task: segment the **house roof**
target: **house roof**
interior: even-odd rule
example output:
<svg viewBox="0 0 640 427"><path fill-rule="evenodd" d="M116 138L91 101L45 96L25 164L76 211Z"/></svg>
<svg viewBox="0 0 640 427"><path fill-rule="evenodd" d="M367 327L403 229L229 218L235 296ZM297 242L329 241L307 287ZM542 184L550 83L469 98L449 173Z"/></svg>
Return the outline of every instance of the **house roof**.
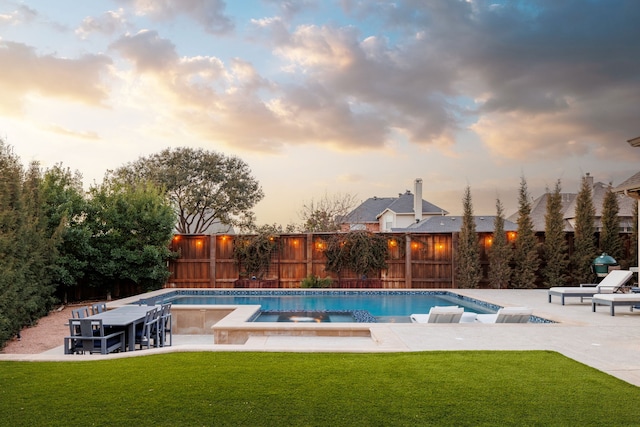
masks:
<svg viewBox="0 0 640 427"><path fill-rule="evenodd" d="M377 223L380 216L387 211L392 211L399 215L408 214L414 215L413 204L414 196L409 190L397 197L373 197L366 200L343 218L341 223ZM422 200L422 207L423 214L447 214L448 212L429 202Z"/></svg>
<svg viewBox="0 0 640 427"><path fill-rule="evenodd" d="M623 193L626 191L630 191L635 192L640 191L640 172L639 172L629 178L613 189L614 192L619 193Z"/></svg>
<svg viewBox="0 0 640 427"><path fill-rule="evenodd" d="M547 208L548 192L533 200L531 208L531 217L534 231L539 232L544 232L546 227L546 222L545 218ZM577 193L561 193L561 201L562 205L561 210L564 220L564 231L572 233L573 229L570 222L575 216ZM603 201L609 186L600 182L593 184L592 201L595 209L596 227L600 227L600 219L602 215ZM629 197L619 194L618 201L620 224L622 227L626 227L632 216L635 201ZM518 212L506 218L513 222L517 222L518 216Z"/></svg>
<svg viewBox="0 0 640 427"><path fill-rule="evenodd" d="M378 198L380 197L373 197L366 200L343 218L341 222L346 223L355 223L378 222L377 218L379 214L387 208L395 199L390 197Z"/></svg>
<svg viewBox="0 0 640 427"><path fill-rule="evenodd" d="M447 233L460 232L463 220L463 216L440 216L425 219L406 228L392 229L392 231L396 231L409 230L413 232L438 233ZM496 216L474 216L476 232L480 233L493 232L495 220ZM511 231L517 231L517 224L505 219L504 224L504 228L506 232Z"/></svg>
<svg viewBox="0 0 640 427"><path fill-rule="evenodd" d="M399 215L414 215L414 194L407 190L404 194L400 194L398 198L396 198L383 210L379 212L377 216L378 218L387 211L391 211ZM440 215L449 213L429 202L422 200L422 214Z"/></svg>
<svg viewBox="0 0 640 427"><path fill-rule="evenodd" d="M534 231L544 231L546 227L546 221L545 217L546 215L548 198L549 194L545 193L533 201L532 203L530 216L533 224ZM564 232L572 232L573 228L564 214L570 206L574 206L574 202L577 194L573 193L560 193L561 197L561 212L563 212L564 224ZM517 212L509 218L512 222L517 222L518 216Z"/></svg>

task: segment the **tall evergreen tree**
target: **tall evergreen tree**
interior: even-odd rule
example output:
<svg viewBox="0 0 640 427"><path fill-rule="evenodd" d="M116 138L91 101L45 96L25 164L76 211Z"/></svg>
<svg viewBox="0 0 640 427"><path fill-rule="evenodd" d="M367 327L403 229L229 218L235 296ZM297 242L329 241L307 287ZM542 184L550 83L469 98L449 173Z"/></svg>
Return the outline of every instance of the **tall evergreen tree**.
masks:
<svg viewBox="0 0 640 427"><path fill-rule="evenodd" d="M20 290L24 282L22 275L20 253L25 242L19 239L22 222L20 213L23 209L22 184L23 169L17 158L10 147L0 140L0 201L0 271L3 271L0 275L0 347L20 330L24 319Z"/></svg>
<svg viewBox="0 0 640 427"><path fill-rule="evenodd" d="M543 271L544 284L546 287L561 286L565 286L568 278L567 269L569 264L568 249L564 229L564 220L562 210L562 201L560 180L557 180L553 193L547 190L547 202L545 218L545 234L544 251L545 265Z"/></svg>
<svg viewBox="0 0 640 427"><path fill-rule="evenodd" d="M638 206L640 202L636 202L634 205L632 224L632 231L630 241L630 255L629 266L638 266Z"/></svg>
<svg viewBox="0 0 640 427"><path fill-rule="evenodd" d="M477 288L482 276L480 261L480 252L479 243L474 220L470 187L467 185L463 199L463 214L461 231L459 235L458 248L456 256L456 272L458 287L463 288Z"/></svg>
<svg viewBox="0 0 640 427"><path fill-rule="evenodd" d="M512 273L510 263L512 258L513 252L506 235L504 225L505 221L503 205L499 198L496 201L496 216L494 222L494 229L492 245L488 255L489 257L489 274L488 272L490 286L494 288L508 288L510 279Z"/></svg>
<svg viewBox="0 0 640 427"><path fill-rule="evenodd" d="M620 220L618 215L619 211L618 199L617 195L613 192L610 185L606 193L603 201L601 222L602 226L600 234L600 251L606 253L621 262L623 255L623 250L622 241L620 237Z"/></svg>
<svg viewBox="0 0 640 427"><path fill-rule="evenodd" d="M512 282L512 287L517 288L535 288L536 272L539 266L539 259L537 251L537 242L531 217L531 205L526 180L522 176L519 192L518 230L515 245L514 259L515 263Z"/></svg>
<svg viewBox="0 0 640 427"><path fill-rule="evenodd" d="M593 283L593 274L591 268L592 263L597 254L595 239L595 230L594 223L595 211L593 203L591 183L586 175L582 180L581 188L576 199L576 203L574 233L574 251L571 258L572 274L572 284Z"/></svg>

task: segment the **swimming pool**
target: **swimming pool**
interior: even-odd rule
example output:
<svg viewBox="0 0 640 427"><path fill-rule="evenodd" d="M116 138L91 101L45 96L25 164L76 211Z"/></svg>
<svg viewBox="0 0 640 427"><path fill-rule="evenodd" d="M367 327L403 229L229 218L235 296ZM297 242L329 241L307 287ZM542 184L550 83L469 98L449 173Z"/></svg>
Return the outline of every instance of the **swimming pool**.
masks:
<svg viewBox="0 0 640 427"><path fill-rule="evenodd" d="M283 315L296 318L308 318L312 316L298 314L303 313L333 313L326 316L314 316L331 322L409 322L409 316L414 313L428 313L432 306L461 306L466 312L479 313L494 313L501 307L446 291L381 291L317 290L201 290L186 291L182 290L163 295L162 302L170 302L176 306L185 305L259 305L262 309L251 321L267 322L289 321ZM351 317L345 313L355 313Z"/></svg>

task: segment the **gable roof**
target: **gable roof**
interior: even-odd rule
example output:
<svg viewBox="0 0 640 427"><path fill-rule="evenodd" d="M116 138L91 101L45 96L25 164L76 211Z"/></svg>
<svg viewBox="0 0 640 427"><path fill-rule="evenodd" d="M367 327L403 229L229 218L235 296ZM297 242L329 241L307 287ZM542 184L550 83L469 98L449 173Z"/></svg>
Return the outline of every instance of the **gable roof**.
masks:
<svg viewBox="0 0 640 427"><path fill-rule="evenodd" d="M399 215L414 215L414 194L407 190L404 194L400 194L398 198L396 198L382 211L378 213L378 218L387 211L391 211ZM447 214L449 213L435 205L422 199L422 214L441 215Z"/></svg>
<svg viewBox="0 0 640 427"><path fill-rule="evenodd" d="M433 217L425 219L406 228L392 229L392 231L410 230L413 232L438 233L449 233L460 232L463 220L463 216L441 216L439 217ZM475 224L476 232L481 233L492 233L494 230L494 224L496 216L473 216ZM513 231L517 231L517 224L505 219L504 222L504 228L505 232Z"/></svg>
<svg viewBox="0 0 640 427"><path fill-rule="evenodd" d="M414 195L408 189L405 193L401 194L397 197L373 197L366 200L341 219L341 223L377 223L380 216L387 211L391 211L399 215L414 215L413 203ZM429 202L422 200L422 210L423 214L438 214L436 215L448 214L448 212Z"/></svg>
<svg viewBox="0 0 640 427"><path fill-rule="evenodd" d="M619 193L623 193L626 191L631 191L636 192L640 191L640 172L639 172L629 178L613 189L613 191ZM640 140L640 136L638 139Z"/></svg>
<svg viewBox="0 0 640 427"><path fill-rule="evenodd" d="M388 207L395 199L390 197L381 198L377 197L373 197L366 200L344 217L341 220L342 223L357 223L378 222L378 215Z"/></svg>

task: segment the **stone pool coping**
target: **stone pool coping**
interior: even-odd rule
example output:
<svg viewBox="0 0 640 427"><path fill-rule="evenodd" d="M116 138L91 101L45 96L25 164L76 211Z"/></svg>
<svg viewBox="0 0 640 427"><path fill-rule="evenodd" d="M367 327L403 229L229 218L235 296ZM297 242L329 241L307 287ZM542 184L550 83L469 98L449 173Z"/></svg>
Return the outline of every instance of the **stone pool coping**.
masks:
<svg viewBox="0 0 640 427"><path fill-rule="evenodd" d="M372 337L372 327L377 323L298 323L276 322L252 322L260 310L261 305L182 305L174 304L172 308L172 330L178 335L213 335L213 344L244 344L252 337L284 336L301 337ZM409 289L403 290L391 289L254 289L216 288L210 289L176 288L167 288L108 303L109 308L146 301L151 303L170 295L200 296L215 295L314 295L318 294L335 295L343 295L364 293L370 295L398 295L402 294L419 295L445 295L482 306L494 311L498 310L501 306L459 293L449 289L436 290L430 289ZM554 321L532 315L530 323L551 323Z"/></svg>

